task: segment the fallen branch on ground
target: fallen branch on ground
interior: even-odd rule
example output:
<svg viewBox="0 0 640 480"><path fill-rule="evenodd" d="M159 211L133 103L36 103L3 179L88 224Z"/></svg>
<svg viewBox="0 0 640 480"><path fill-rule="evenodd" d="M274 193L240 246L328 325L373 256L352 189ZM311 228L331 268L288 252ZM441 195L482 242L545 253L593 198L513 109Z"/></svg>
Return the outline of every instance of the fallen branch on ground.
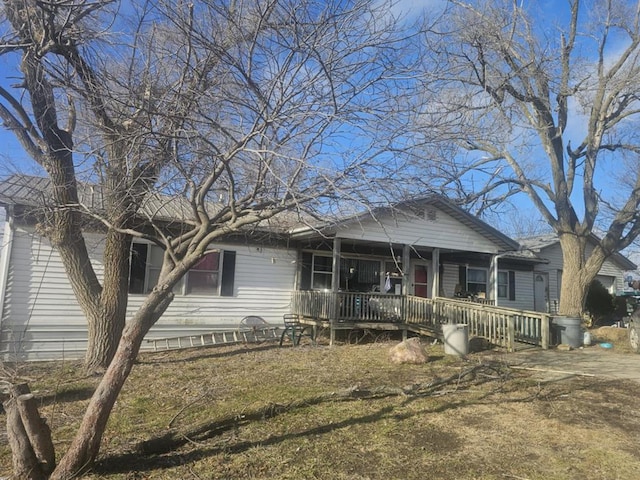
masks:
<svg viewBox="0 0 640 480"><path fill-rule="evenodd" d="M533 371L562 374L580 376L594 377L597 375L583 372L572 371L558 370L550 369L535 367L511 366L512 369Z"/></svg>
<svg viewBox="0 0 640 480"><path fill-rule="evenodd" d="M230 416L213 422L204 422L198 425L190 427L186 431L173 428L161 436L141 442L136 446L135 451L145 455L153 455L166 453L188 443L203 441L253 421L259 421L271 418L298 409L329 402L334 402L360 400L372 400L395 396L418 397L449 394L461 389L490 381L504 380L508 373L508 367L501 364L482 363L468 367L455 374L428 382L412 384L401 387L381 386L369 388L356 385L338 391L322 393L315 396L289 402L285 404L279 403L270 403L253 411ZM442 386L455 386L443 392Z"/></svg>

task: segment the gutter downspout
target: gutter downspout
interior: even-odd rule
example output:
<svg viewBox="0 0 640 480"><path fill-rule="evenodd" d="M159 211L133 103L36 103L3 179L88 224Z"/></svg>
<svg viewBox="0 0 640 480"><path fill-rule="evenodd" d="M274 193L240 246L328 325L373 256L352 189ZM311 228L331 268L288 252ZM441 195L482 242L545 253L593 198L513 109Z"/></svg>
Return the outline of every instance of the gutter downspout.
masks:
<svg viewBox="0 0 640 480"><path fill-rule="evenodd" d="M498 265L498 260L503 257L507 255L515 253L513 250L509 252L504 252L499 254L493 255L491 259L490 270L490 285L491 297L494 301L494 304L497 308L498 304L498 272L499 274Z"/></svg>
<svg viewBox="0 0 640 480"><path fill-rule="evenodd" d="M440 248L434 248L432 251L432 277L431 282L432 288L431 293L431 297L435 298L440 296Z"/></svg>

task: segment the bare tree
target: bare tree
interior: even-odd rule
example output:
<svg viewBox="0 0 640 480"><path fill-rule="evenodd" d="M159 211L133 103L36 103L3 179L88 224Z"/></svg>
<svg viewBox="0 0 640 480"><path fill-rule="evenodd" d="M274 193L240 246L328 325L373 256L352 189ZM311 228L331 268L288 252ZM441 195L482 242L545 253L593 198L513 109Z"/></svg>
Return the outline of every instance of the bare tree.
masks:
<svg viewBox="0 0 640 480"><path fill-rule="evenodd" d="M135 50L144 46L136 38L133 45L117 45L119 52L131 51L128 68L117 68L122 78L111 69L107 59L100 61L100 45L90 43L97 34L86 26L95 20L100 20L101 8L109 5L70 2L6 1L4 7L2 55L17 62L22 75L13 92L0 87L0 115L6 127L14 133L29 155L47 172L52 183L52 203L41 216L39 229L60 253L73 289L87 318L89 330L86 366L89 371L104 370L113 356L124 325L127 298L128 254L129 236L124 231L133 219L141 201L164 166L174 154L174 139L171 135L180 125L180 108L190 100L176 93L154 100L176 110L174 118L161 115L151 108L151 90L156 94L162 90L151 76L140 78L139 58ZM78 158L93 160L91 177L98 178L103 187L104 201L103 219L111 226L106 232L104 276L100 282L88 260L87 248L81 233L83 222L78 191ZM102 147L100 152L83 148L78 121L92 123L99 135ZM172 80L176 89L185 88L194 79L185 77ZM141 19L136 29L142 34L143 23ZM167 92L171 84L162 86ZM108 14L101 20L109 21Z"/></svg>
<svg viewBox="0 0 640 480"><path fill-rule="evenodd" d="M106 368L76 435L49 478L68 479L88 469L96 457L111 409L131 369L145 335L173 300L173 287L208 251L209 245L217 239L290 210L320 214L331 210L338 197L356 200L375 196L387 168L384 154L397 131L385 105L402 97L394 73L401 65L400 40L384 2L353 1L271 0L176 2L132 2L120 11L118 2L4 0L0 54L19 65L21 80L12 88L0 88L0 117L33 159L45 169L52 183L52 198L39 213L39 229L59 251L76 295L88 319L90 338L87 366L92 372ZM132 238L145 238L164 248L164 258L158 281L136 313L125 324L129 263L129 245ZM91 266L82 232L89 222L101 224L106 234L103 277L99 277ZM141 219L141 206L152 197L185 207L184 219L168 231L152 214ZM24 451L15 451L19 478L47 478L52 465L35 469L28 438L23 437ZM78 192L82 180L98 183L103 199L99 206L84 204Z"/></svg>
<svg viewBox="0 0 640 480"><path fill-rule="evenodd" d="M535 4L505 0L473 3L453 1L436 26L426 36L424 91L429 101L424 103L417 124L430 135L429 139L455 146L455 151L448 163L456 178L442 177L442 182L470 192L469 200L506 199L517 193L524 193L559 237L564 258L560 310L562 314L576 316L582 312L588 286L608 257L630 245L640 231L640 181L638 132L640 83L640 4L633 1L568 0L561 16L535 10ZM587 244L594 229L603 233L601 241L592 250ZM621 172L629 180L625 186L611 183L612 172Z"/></svg>

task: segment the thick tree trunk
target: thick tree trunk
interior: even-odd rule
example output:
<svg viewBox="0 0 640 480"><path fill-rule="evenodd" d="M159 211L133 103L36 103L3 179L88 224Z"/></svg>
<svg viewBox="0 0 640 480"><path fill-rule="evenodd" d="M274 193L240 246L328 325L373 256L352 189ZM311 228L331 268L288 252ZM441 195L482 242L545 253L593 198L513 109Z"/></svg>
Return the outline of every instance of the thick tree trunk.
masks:
<svg viewBox="0 0 640 480"><path fill-rule="evenodd" d="M130 238L126 235L110 230L107 235L103 257L104 271L103 286L100 299L100 307L97 311L86 308L88 320L88 342L84 365L89 373L104 372L114 356L125 324L128 295L129 257Z"/></svg>
<svg viewBox="0 0 640 480"><path fill-rule="evenodd" d="M103 257L104 274L102 286L98 280L90 260L89 252L83 236L81 215L73 207L67 208L63 207L54 213L45 231L60 254L68 277L80 306L87 319L88 329L88 341L85 363L88 374L101 373L106 369L114 355L125 323L127 302L129 267L129 237L110 228L107 232ZM69 172L55 164L49 170L58 203L62 205L77 203L77 193L75 189L75 180L68 178ZM127 222L123 219L116 227Z"/></svg>
<svg viewBox="0 0 640 480"><path fill-rule="evenodd" d="M563 256L563 266L560 299L559 314L574 317L579 317L583 315L589 285L594 279L603 264L605 257L597 250L588 255L587 248L587 238L571 234L562 234L560 240Z"/></svg>
<svg viewBox="0 0 640 480"><path fill-rule="evenodd" d="M125 327L113 359L96 389L85 412L82 422L71 444L50 478L52 480L66 480L75 478L91 467L98 455L103 434L114 404L133 366L142 341L149 329L165 311L173 297L169 290L152 292L140 309Z"/></svg>
<svg viewBox="0 0 640 480"><path fill-rule="evenodd" d="M15 30L25 37L24 44L34 46L24 50L20 68L24 75L24 86L29 93L35 123L40 131L42 150L33 149L34 158L46 169L52 184L52 202L43 208L39 226L41 234L47 237L58 251L77 299L87 318L89 330L89 340L86 361L88 371L100 371L106 368L115 351L118 339L124 325L126 305L126 280L128 276L128 248L125 235L109 233L105 255L105 286L101 286L91 264L87 247L82 234L83 218L78 209L79 199L74 160L73 122L62 128L58 114L54 86L49 82L43 57L38 50L39 41L35 42L28 41L36 31L45 37L38 39L46 42L51 41L45 36L54 33L47 30L45 21L38 24L42 31L26 28L25 20L41 13L48 18L49 14L38 10L27 2L15 2L6 10L7 18ZM121 226L136 210L128 208L132 203L130 198L119 193L111 205L109 221L122 220L115 226ZM118 193L128 187L121 179L117 179Z"/></svg>

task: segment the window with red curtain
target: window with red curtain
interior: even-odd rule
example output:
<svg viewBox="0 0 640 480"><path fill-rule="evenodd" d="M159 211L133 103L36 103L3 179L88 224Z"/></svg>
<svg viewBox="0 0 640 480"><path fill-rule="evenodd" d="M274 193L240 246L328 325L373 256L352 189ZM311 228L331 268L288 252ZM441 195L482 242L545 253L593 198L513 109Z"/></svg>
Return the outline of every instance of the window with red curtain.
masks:
<svg viewBox="0 0 640 480"><path fill-rule="evenodd" d="M203 257L187 274L186 279L186 294L217 294L220 277L220 252L210 252Z"/></svg>

